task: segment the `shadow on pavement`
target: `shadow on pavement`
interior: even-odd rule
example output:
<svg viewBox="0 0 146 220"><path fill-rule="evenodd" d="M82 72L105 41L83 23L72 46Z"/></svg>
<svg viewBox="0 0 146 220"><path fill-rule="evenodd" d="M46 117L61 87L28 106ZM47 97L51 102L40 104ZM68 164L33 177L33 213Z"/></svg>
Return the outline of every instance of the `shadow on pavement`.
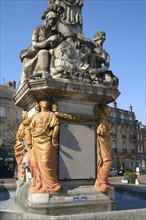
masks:
<svg viewBox="0 0 146 220"><path fill-rule="evenodd" d="M0 201L4 201L10 199L10 194L8 190L7 190L5 186L1 185L0 186Z"/></svg>

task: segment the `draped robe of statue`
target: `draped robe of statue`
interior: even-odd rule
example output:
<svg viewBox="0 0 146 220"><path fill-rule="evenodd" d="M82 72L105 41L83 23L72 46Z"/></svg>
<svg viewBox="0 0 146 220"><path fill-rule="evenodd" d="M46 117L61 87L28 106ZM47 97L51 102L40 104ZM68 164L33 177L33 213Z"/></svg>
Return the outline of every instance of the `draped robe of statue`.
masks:
<svg viewBox="0 0 146 220"><path fill-rule="evenodd" d="M103 122L97 128L97 166L97 176L96 183L95 185L97 190L103 192L110 190L114 189L108 181L109 174L112 162L112 159L110 147L110 137L112 133L107 123Z"/></svg>
<svg viewBox="0 0 146 220"><path fill-rule="evenodd" d="M26 171L25 171L26 169L22 166L22 162L24 157L26 153L25 150L26 152L25 139L25 132L27 127L29 126L30 122L27 118L27 112L23 111L22 116L23 118L24 116L24 119L20 125L19 126L16 136L16 143L14 147L15 156L18 168L17 175L18 180L17 182L17 186L19 186L25 183L26 179Z"/></svg>
<svg viewBox="0 0 146 220"><path fill-rule="evenodd" d="M56 115L52 112L45 111L47 112L41 112L35 115L33 118L29 128L27 132L27 138L28 142L31 142L32 146L32 148L30 152L30 168L32 176L32 184L29 190L30 192L45 193L57 193L59 192L61 187L57 179L56 170L56 151L58 147L58 144L54 145L53 140L57 136L59 128L59 122Z"/></svg>

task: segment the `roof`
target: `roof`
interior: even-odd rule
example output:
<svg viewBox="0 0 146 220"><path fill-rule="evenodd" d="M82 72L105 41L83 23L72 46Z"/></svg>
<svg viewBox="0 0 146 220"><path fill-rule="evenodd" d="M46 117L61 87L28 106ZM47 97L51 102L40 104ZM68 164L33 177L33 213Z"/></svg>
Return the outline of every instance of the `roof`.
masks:
<svg viewBox="0 0 146 220"><path fill-rule="evenodd" d="M13 97L13 95L16 91L14 88L6 85L0 85L0 98L5 99L9 99L10 101Z"/></svg>

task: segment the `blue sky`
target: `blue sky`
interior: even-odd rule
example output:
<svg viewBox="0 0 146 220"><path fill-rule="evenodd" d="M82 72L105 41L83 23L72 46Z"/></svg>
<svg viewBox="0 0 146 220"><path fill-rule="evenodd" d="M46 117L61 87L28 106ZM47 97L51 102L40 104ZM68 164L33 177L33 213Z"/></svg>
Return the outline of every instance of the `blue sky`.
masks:
<svg viewBox="0 0 146 220"><path fill-rule="evenodd" d="M103 30L106 32L107 38L103 48L110 54L111 60L110 68L119 79L119 90L121 94L117 99L117 107L125 110L129 110L130 103L132 106L136 116L136 119L140 121L144 124L146 124L146 67L145 63L146 57L146 47L145 43L146 39L146 4L145 0L84 0L84 4L82 12L83 16L83 26L85 37L92 39L97 30ZM43 22L40 17L48 5L48 0L5 0L1 0L1 35L0 71L0 84L6 83L8 81L16 80L18 86L22 69L22 64L19 58L20 51L27 48L31 42L31 37L33 29L38 25L43 24Z"/></svg>

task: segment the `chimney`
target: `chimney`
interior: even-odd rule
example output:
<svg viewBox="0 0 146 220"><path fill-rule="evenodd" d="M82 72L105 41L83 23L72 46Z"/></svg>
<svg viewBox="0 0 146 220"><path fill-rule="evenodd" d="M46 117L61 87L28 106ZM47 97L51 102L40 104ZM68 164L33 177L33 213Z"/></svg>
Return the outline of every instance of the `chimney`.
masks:
<svg viewBox="0 0 146 220"><path fill-rule="evenodd" d="M7 86L12 87L12 81L11 83L10 81L6 83Z"/></svg>
<svg viewBox="0 0 146 220"><path fill-rule="evenodd" d="M115 101L113 102L112 103L113 107L116 108L117 108L117 102Z"/></svg>
<svg viewBox="0 0 146 220"><path fill-rule="evenodd" d="M12 81L12 86L15 90L16 88L16 81Z"/></svg>
<svg viewBox="0 0 146 220"><path fill-rule="evenodd" d="M131 112L133 112L132 105L130 103L129 110Z"/></svg>
<svg viewBox="0 0 146 220"><path fill-rule="evenodd" d="M6 85L15 89L16 89L16 81L12 81L11 83L10 81L6 83Z"/></svg>

